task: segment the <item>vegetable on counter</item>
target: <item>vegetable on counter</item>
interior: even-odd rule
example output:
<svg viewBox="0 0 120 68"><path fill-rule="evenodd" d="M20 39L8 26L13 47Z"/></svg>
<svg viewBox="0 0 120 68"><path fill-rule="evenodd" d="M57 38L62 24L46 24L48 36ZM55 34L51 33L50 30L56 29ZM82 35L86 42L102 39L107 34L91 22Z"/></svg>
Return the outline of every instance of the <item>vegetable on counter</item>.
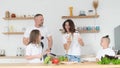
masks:
<svg viewBox="0 0 120 68"><path fill-rule="evenodd" d="M50 55L49 57L48 55L44 60L44 64L49 64L51 59Z"/></svg>
<svg viewBox="0 0 120 68"><path fill-rule="evenodd" d="M118 59L118 57L113 56L105 55L105 57L101 57L101 61L96 62L99 64L120 64L120 59Z"/></svg>
<svg viewBox="0 0 120 68"><path fill-rule="evenodd" d="M60 56L59 59L61 61L68 61L68 58L64 56Z"/></svg>
<svg viewBox="0 0 120 68"><path fill-rule="evenodd" d="M68 62L68 58L64 56L58 56L60 57L53 56L55 57L51 56L46 56L44 60L44 64L58 64L63 61L64 61Z"/></svg>

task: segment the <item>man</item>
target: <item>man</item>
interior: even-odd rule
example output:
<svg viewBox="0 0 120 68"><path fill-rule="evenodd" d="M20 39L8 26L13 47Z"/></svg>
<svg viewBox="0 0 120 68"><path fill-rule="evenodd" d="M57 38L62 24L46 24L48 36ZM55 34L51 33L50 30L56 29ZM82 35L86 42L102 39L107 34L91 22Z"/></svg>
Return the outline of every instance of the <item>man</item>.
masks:
<svg viewBox="0 0 120 68"><path fill-rule="evenodd" d="M26 45L28 45L29 41L29 36L31 31L35 29L38 29L40 31L42 38L41 38L44 45L45 45L44 48L45 49L49 50L50 51L51 51L52 45L52 35L48 33L51 33L49 32L48 32L47 28L43 25L44 21L44 18L42 14L36 14L34 17L35 24L33 24L35 25L27 29L25 33L24 32L23 43ZM47 48L46 44L47 45L49 46ZM47 40L47 41L46 42L46 40ZM47 42L48 42L49 43L47 43Z"/></svg>

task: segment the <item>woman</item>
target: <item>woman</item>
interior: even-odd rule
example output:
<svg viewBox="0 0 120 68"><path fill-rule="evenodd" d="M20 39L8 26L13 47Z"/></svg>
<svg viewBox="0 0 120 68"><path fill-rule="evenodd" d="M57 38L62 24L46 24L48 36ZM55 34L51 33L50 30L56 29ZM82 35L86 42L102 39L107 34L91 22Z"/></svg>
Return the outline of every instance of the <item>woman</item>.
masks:
<svg viewBox="0 0 120 68"><path fill-rule="evenodd" d="M70 19L66 20L63 24L63 27L64 31L63 38L64 50L65 48L66 54L67 56L69 61L81 62L80 61L80 57L81 51L80 46L83 46L84 44L82 39L79 33L77 31L76 33L74 22Z"/></svg>

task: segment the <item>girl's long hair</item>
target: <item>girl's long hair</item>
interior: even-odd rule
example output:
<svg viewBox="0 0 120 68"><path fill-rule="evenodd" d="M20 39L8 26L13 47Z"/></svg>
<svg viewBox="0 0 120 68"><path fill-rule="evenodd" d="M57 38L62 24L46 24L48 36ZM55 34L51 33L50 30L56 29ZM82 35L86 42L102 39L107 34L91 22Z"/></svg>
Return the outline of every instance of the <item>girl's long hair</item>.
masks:
<svg viewBox="0 0 120 68"><path fill-rule="evenodd" d="M31 43L38 44L41 42L37 39L39 39L40 31L38 30L32 30L30 34L29 41L28 45L29 44Z"/></svg>

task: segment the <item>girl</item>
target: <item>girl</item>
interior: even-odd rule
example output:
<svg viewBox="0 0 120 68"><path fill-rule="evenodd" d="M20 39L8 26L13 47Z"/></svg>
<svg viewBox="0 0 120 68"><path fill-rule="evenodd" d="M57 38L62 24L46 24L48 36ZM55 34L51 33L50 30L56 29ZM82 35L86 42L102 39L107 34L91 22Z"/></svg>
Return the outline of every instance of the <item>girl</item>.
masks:
<svg viewBox="0 0 120 68"><path fill-rule="evenodd" d="M26 45L26 59L29 60L30 63L39 63L43 62L43 55L47 53L47 50L44 54L42 51L42 47L40 43L41 39L41 35L39 31L40 30L32 30L30 36L30 40L28 41L30 41L28 45L27 47Z"/></svg>
<svg viewBox="0 0 120 68"><path fill-rule="evenodd" d="M81 38L79 33L77 31L76 33L74 22L70 19L66 20L63 24L64 33L63 36L63 40L64 48L65 50L69 61L73 61L80 62L80 54L81 52L80 49L81 51L80 46L81 46L85 45L84 44Z"/></svg>

